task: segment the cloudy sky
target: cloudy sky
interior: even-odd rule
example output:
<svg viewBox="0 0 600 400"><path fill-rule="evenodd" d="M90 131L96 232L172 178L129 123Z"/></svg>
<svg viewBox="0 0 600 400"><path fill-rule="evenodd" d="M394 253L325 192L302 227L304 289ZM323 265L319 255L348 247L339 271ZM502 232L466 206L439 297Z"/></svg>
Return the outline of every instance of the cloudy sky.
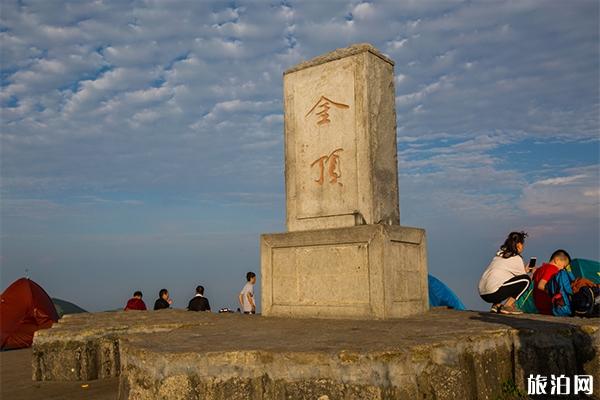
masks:
<svg viewBox="0 0 600 400"><path fill-rule="evenodd" d="M283 144L282 72L299 62L352 43L370 42L395 61L401 224L427 228L430 272L453 288L470 308L484 309L475 289L480 275L509 230L524 230L531 234L524 255L546 259L555 248L564 247L576 257L599 259L599 3L595 1L315 1L2 1L0 21L1 71L1 289L26 272L53 296L73 301L92 311L121 307L133 290L142 289L149 304L162 286L170 289L177 308L185 306L196 284L203 283L214 307L233 306L247 270L259 270L259 233L285 231Z"/></svg>

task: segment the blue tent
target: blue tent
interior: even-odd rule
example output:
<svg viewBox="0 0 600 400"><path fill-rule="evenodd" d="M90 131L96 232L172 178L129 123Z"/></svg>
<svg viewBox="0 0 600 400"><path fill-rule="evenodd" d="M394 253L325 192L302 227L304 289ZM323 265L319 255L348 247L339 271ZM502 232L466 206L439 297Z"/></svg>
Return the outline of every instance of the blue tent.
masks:
<svg viewBox="0 0 600 400"><path fill-rule="evenodd" d="M595 283L600 284L600 262L591 260L583 259L573 259L571 263L571 267L572 271L576 277L580 277L589 279Z"/></svg>
<svg viewBox="0 0 600 400"><path fill-rule="evenodd" d="M429 302L431 307L446 306L458 310L465 310L466 308L464 305L452 290L449 288L442 282L436 278L429 274L428 276L429 296Z"/></svg>

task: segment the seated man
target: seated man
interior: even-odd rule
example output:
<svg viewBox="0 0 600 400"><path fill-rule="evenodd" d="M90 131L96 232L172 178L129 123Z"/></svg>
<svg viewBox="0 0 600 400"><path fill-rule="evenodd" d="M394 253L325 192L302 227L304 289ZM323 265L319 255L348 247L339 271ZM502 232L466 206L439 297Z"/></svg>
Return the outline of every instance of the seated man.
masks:
<svg viewBox="0 0 600 400"><path fill-rule="evenodd" d="M171 304L173 303L172 299L170 299L168 290L166 289L161 289L159 293L159 298L155 301L154 310L166 309L170 308Z"/></svg>
<svg viewBox="0 0 600 400"><path fill-rule="evenodd" d="M561 270L567 267L570 263L571 259L568 253L564 250L560 249L555 251L552 255L549 263L545 263L535 271L533 275L534 287L534 291L533 293L535 304L540 314L553 315L552 308L552 300L546 289L546 285L551 278Z"/></svg>
<svg viewBox="0 0 600 400"><path fill-rule="evenodd" d="M195 295L189 302L188 306L188 310L193 311L211 311L208 299L204 295L204 286L197 286Z"/></svg>
<svg viewBox="0 0 600 400"><path fill-rule="evenodd" d="M136 291L131 299L129 299L123 311L138 310L142 311L147 309L145 304L143 300L142 299L143 295L141 291Z"/></svg>

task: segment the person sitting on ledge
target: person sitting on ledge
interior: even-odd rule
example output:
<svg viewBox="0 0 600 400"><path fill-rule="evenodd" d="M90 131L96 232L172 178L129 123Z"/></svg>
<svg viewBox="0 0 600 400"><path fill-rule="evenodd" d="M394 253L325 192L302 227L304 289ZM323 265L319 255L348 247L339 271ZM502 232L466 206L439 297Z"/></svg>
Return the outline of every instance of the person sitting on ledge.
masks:
<svg viewBox="0 0 600 400"><path fill-rule="evenodd" d="M154 306L154 310L168 309L173 302L171 298L170 300L168 289L161 289L159 293L159 297L155 302Z"/></svg>
<svg viewBox="0 0 600 400"><path fill-rule="evenodd" d="M208 299L204 295L204 287L200 285L196 287L196 293L194 297L189 301L188 308L189 311L206 311L210 312L211 311Z"/></svg>
<svg viewBox="0 0 600 400"><path fill-rule="evenodd" d="M527 235L525 232L511 232L481 277L479 284L479 293L482 299L488 303L492 303L491 312L506 314L519 314L523 313L514 306L515 301L525 292L529 285L531 280L527 273L527 268L524 264L521 254L524 248L524 242Z"/></svg>
<svg viewBox="0 0 600 400"><path fill-rule="evenodd" d="M135 291L132 298L128 300L126 305L124 309L124 311L136 310L143 311L147 310L146 306L143 300L142 299L143 295L141 291Z"/></svg>
<svg viewBox="0 0 600 400"><path fill-rule="evenodd" d="M553 315L552 308L552 299L546 290L546 286L550 279L560 271L568 266L571 261L570 255L565 250L559 249L554 252L551 257L549 263L545 263L534 272L533 277L534 284L533 293L535 305L540 314Z"/></svg>

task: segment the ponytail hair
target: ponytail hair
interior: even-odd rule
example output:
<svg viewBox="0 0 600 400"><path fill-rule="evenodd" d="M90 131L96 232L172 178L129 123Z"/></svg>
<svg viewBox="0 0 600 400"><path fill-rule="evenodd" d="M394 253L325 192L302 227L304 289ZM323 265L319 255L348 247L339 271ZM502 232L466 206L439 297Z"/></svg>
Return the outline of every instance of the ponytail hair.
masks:
<svg viewBox="0 0 600 400"><path fill-rule="evenodd" d="M508 236L504 243L500 248L498 255L506 259L515 256L520 255L517 249L517 244L519 243L524 244L525 239L528 235L526 232L523 231L519 232L511 232Z"/></svg>

